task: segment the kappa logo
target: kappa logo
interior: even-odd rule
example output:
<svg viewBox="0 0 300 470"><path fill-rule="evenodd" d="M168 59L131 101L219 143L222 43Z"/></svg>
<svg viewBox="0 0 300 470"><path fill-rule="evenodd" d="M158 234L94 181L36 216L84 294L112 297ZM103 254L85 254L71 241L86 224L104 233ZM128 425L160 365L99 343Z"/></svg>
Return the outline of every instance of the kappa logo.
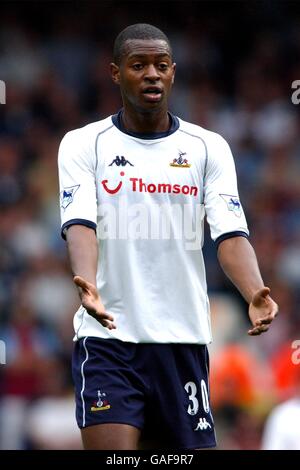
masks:
<svg viewBox="0 0 300 470"><path fill-rule="evenodd" d="M200 431L205 430L207 430L205 429L210 428L211 430L211 426L206 419L207 418L199 418L199 421L196 428L195 427L194 431L202 430Z"/></svg>
<svg viewBox="0 0 300 470"><path fill-rule="evenodd" d="M106 397L106 393L104 391L102 394L100 390L98 390L98 400L94 402L92 406L91 405L91 410L92 412L99 411L107 410L111 408L111 406L108 401L107 399L102 399L102 397Z"/></svg>
<svg viewBox="0 0 300 470"><path fill-rule="evenodd" d="M64 190L60 193L61 205L61 206L64 210L73 202L75 194L79 188L80 186L79 184L73 186L64 188Z"/></svg>
<svg viewBox="0 0 300 470"><path fill-rule="evenodd" d="M169 164L172 167L189 168L191 167L191 164L189 164L187 159L186 158L182 158L186 155L186 152L183 152L179 151L179 157L174 159L173 158L173 162Z"/></svg>
<svg viewBox="0 0 300 470"><path fill-rule="evenodd" d="M219 194L220 196L225 202L229 211L233 212L235 216L240 217L241 217L242 213L242 210L240 202L238 197L236 196L224 194Z"/></svg>
<svg viewBox="0 0 300 470"><path fill-rule="evenodd" d="M117 166L121 166L123 167L127 165L128 164L133 167L134 165L128 160L126 160L124 156L116 156L114 160L107 166L113 166L115 164Z"/></svg>

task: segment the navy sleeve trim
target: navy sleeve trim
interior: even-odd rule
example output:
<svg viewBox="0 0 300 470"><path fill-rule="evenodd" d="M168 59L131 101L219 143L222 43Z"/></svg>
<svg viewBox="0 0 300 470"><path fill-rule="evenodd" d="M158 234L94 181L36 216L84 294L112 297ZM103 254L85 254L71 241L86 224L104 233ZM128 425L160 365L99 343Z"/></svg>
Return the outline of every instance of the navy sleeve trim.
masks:
<svg viewBox="0 0 300 470"><path fill-rule="evenodd" d="M96 231L97 226L95 223L85 219L72 219L63 224L63 225L61 228L61 235L64 240L66 240L66 232L68 228L72 225L83 225Z"/></svg>
<svg viewBox="0 0 300 470"><path fill-rule="evenodd" d="M218 237L215 241L215 243L217 247L218 248L221 242L227 239L233 238L236 237L243 237L248 238L248 234L246 232L240 231L235 231L227 233L226 233Z"/></svg>

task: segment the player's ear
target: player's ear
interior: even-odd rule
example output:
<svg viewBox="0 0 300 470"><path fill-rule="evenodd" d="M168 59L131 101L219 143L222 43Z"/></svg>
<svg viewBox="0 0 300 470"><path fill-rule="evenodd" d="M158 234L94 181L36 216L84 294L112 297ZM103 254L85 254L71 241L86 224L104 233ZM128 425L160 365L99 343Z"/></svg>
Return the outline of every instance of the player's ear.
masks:
<svg viewBox="0 0 300 470"><path fill-rule="evenodd" d="M172 66L173 71L172 84L174 84L175 76L176 67L176 63L173 63Z"/></svg>
<svg viewBox="0 0 300 470"><path fill-rule="evenodd" d="M115 63L111 63L110 66L111 76L114 83L118 85L120 84L120 72L119 65L118 67Z"/></svg>

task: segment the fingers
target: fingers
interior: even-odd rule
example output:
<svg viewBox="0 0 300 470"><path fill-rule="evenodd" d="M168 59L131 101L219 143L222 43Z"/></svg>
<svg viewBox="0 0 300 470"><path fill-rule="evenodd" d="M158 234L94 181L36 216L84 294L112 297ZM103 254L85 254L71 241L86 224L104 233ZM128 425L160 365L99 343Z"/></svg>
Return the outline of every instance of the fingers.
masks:
<svg viewBox="0 0 300 470"><path fill-rule="evenodd" d="M111 321L99 318L100 317L94 316L95 319L104 327L110 330L116 329L116 325Z"/></svg>
<svg viewBox="0 0 300 470"><path fill-rule="evenodd" d="M248 335L252 336L256 336L268 331L269 329L269 325L260 325L262 326L257 326L249 330L248 331Z"/></svg>
<svg viewBox="0 0 300 470"><path fill-rule="evenodd" d="M103 320L101 321L100 319L99 321L102 325L103 326L109 329L110 330L116 329L116 325L114 323L107 321Z"/></svg>
<svg viewBox="0 0 300 470"><path fill-rule="evenodd" d="M268 296L267 300L269 305L270 311L265 317L257 319L255 323L255 325L270 324L275 318L278 314L278 305L272 300L270 296Z"/></svg>
<svg viewBox="0 0 300 470"><path fill-rule="evenodd" d="M258 319L255 322L255 326L268 325L272 322L277 314L277 312L275 313L276 312L268 314L266 317L265 317Z"/></svg>
<svg viewBox="0 0 300 470"><path fill-rule="evenodd" d="M255 336L268 331L271 323L277 315L278 313L278 305L270 298L271 301L273 305L272 306L271 312L266 316L262 318L256 320L253 328L247 331L250 336Z"/></svg>
<svg viewBox="0 0 300 470"><path fill-rule="evenodd" d="M102 312L96 313L98 312L92 312L88 310L86 311L94 318L104 327L110 329L108 330L116 329L116 325L112 322L114 322L114 318L109 314L105 313L107 312Z"/></svg>
<svg viewBox="0 0 300 470"><path fill-rule="evenodd" d="M80 276L75 275L73 279L74 283L84 291L84 294L81 295L82 304L88 313L90 315L94 318L104 327L110 329L108 330L116 329L116 325L114 323L114 318L110 314L106 313L103 305L99 297L96 289L94 285L88 282Z"/></svg>

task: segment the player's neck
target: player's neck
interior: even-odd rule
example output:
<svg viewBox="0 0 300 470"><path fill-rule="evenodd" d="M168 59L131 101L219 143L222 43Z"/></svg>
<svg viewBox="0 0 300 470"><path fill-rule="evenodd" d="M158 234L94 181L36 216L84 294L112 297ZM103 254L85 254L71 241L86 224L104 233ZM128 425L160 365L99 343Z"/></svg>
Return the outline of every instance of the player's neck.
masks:
<svg viewBox="0 0 300 470"><path fill-rule="evenodd" d="M133 111L129 109L124 109L121 116L122 122L124 129L130 132L141 133L148 133L165 132L169 130L170 126L170 118L168 113L166 109L159 111L151 113L140 113L135 110Z"/></svg>

